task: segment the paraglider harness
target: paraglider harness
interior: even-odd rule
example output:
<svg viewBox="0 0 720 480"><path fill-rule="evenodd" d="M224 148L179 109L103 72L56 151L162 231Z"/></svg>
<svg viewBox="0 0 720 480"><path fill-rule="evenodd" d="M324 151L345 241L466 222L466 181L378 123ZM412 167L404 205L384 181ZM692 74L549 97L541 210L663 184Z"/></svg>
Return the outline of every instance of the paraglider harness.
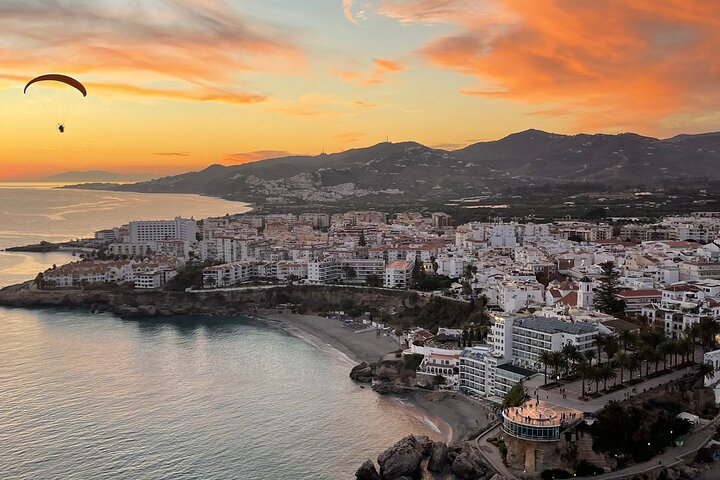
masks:
<svg viewBox="0 0 720 480"><path fill-rule="evenodd" d="M64 133L65 129L65 128L64 124L60 123L57 125L57 129L61 134Z"/></svg>

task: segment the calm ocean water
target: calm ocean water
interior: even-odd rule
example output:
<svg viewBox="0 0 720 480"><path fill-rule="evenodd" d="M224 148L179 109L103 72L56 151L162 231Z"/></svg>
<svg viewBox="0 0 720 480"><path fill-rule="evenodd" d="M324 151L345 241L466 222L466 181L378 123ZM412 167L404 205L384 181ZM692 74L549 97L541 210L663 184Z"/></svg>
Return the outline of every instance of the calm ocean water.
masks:
<svg viewBox="0 0 720 480"><path fill-rule="evenodd" d="M422 423L394 401L357 386L348 379L349 364L300 340L244 318L215 320L189 317L175 323L123 321L111 316L63 311L0 310L0 451L0 479L101 479L105 478L318 480L353 478L354 470L367 458L375 458L380 451L407 433L427 433Z"/></svg>
<svg viewBox="0 0 720 480"><path fill-rule="evenodd" d="M124 321L112 316L57 310L0 309L0 479L232 479L313 480L353 478L354 470L367 458L375 458L380 451L408 433L431 434L413 412L348 380L349 362L330 348L321 349L248 318L222 319L183 317L172 323ZM85 211L77 219L67 206L64 217L75 225L87 225L77 233L67 223L46 218L31 224L11 217L15 214L34 219L40 208L25 210L15 202L10 206L0 199L3 222L15 222L15 234L3 231L4 238L67 238L124 221L115 207L98 211L86 206L71 209ZM147 212L157 203L134 195L132 201L145 206L144 218L164 218L175 213ZM0 267L0 285L19 275L17 263ZM185 205L187 214L201 215L192 197L176 196L176 206ZM82 192L85 203L106 202L108 193ZM55 262L56 258L32 256L34 263ZM60 197L40 195L37 202L50 198L57 204Z"/></svg>

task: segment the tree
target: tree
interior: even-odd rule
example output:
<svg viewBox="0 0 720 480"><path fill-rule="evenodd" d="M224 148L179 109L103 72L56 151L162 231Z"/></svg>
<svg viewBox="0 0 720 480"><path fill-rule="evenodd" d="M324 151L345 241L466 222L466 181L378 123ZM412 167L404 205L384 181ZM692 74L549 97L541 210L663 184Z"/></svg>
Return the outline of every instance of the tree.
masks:
<svg viewBox="0 0 720 480"><path fill-rule="evenodd" d="M350 279L354 279L356 276L356 271L352 266L348 265L347 265L343 267L343 272L346 278Z"/></svg>
<svg viewBox="0 0 720 480"><path fill-rule="evenodd" d="M591 375L594 369L592 369L587 361L583 357L583 359L579 361L575 367L577 373L581 376L582 382L582 397L585 397L586 393L585 384L588 377L592 378Z"/></svg>
<svg viewBox="0 0 720 480"><path fill-rule="evenodd" d="M601 354L603 350L609 339L608 335L599 334L594 338L594 342L597 349L597 353L598 363L602 363L601 360Z"/></svg>
<svg viewBox="0 0 720 480"><path fill-rule="evenodd" d="M579 353L577 346L570 344L568 344L562 347L562 352L567 362L566 368L566 372L569 374L570 369L580 360L585 358Z"/></svg>
<svg viewBox="0 0 720 480"><path fill-rule="evenodd" d="M589 349L590 350L586 350L583 355L590 365L592 366L592 363L595 358L595 353L594 351Z"/></svg>
<svg viewBox="0 0 720 480"><path fill-rule="evenodd" d="M554 373L556 377L559 376L559 372L567 368L568 363L564 355L561 351L553 351L552 354L552 360L551 364L553 368Z"/></svg>
<svg viewBox="0 0 720 480"><path fill-rule="evenodd" d="M631 365L632 361L631 359L631 355L624 351L620 351L615 355L614 360L615 364L619 367L620 371L620 380L621 386L624 381L624 372L626 368L629 369Z"/></svg>
<svg viewBox="0 0 720 480"><path fill-rule="evenodd" d="M368 275L366 278L366 285L370 287L380 287L383 285L383 281L379 276L375 275Z"/></svg>
<svg viewBox="0 0 720 480"><path fill-rule="evenodd" d="M604 384L604 390L607 391L607 381L616 377L616 373L612 367L608 362L598 367L600 377Z"/></svg>
<svg viewBox="0 0 720 480"><path fill-rule="evenodd" d="M601 312L609 314L623 314L626 306L624 301L616 297L620 290L618 283L619 274L614 267L614 262L605 262L601 264L603 275L600 279L600 284L595 293L594 305Z"/></svg>
<svg viewBox="0 0 720 480"><path fill-rule="evenodd" d="M691 335L699 341L704 353L712 349L715 344L715 339L720 333L720 324L713 319L708 317L702 317L700 321L691 327Z"/></svg>
<svg viewBox="0 0 720 480"><path fill-rule="evenodd" d="M627 349L629 344L634 344L636 339L635 335L632 331L628 330L624 330L620 332L619 337L621 342L624 349Z"/></svg>
<svg viewBox="0 0 720 480"><path fill-rule="evenodd" d="M363 247L365 247L367 244L364 234L364 232L361 232L358 242L358 246Z"/></svg>
<svg viewBox="0 0 720 480"><path fill-rule="evenodd" d="M525 393L524 388L521 383L517 383L507 392L503 400L502 407L504 408L517 407L521 405L525 398Z"/></svg>
<svg viewBox="0 0 720 480"><path fill-rule="evenodd" d="M620 348L618 343L616 339L610 336L607 340L603 348L608 360L612 359L616 354Z"/></svg>
<svg viewBox="0 0 720 480"><path fill-rule="evenodd" d="M699 365L698 376L701 381L705 379L712 379L715 373L715 369L712 364L703 362Z"/></svg>
<svg viewBox="0 0 720 480"><path fill-rule="evenodd" d="M638 370L641 374L641 357L637 354L634 353L630 355L630 359L629 363L628 368L630 375L630 381L634 380L633 379L633 373Z"/></svg>
<svg viewBox="0 0 720 480"><path fill-rule="evenodd" d="M553 361L553 357L550 351L544 350L540 352L538 359L543 366L544 370L544 384L547 385L547 368L551 365Z"/></svg>
<svg viewBox="0 0 720 480"><path fill-rule="evenodd" d="M420 260L416 259L412 272L411 279L411 286L416 289L422 284L425 279L426 275L423 264Z"/></svg>

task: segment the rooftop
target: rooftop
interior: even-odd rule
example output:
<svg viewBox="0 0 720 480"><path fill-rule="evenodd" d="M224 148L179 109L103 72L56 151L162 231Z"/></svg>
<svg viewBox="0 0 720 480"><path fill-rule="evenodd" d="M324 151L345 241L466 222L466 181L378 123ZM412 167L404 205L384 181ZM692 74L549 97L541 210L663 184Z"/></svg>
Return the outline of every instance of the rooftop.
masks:
<svg viewBox="0 0 720 480"><path fill-rule="evenodd" d="M496 370L504 370L513 373L521 375L528 377L533 375L538 372L528 369L509 363L496 366Z"/></svg>
<svg viewBox="0 0 720 480"><path fill-rule="evenodd" d="M518 320L514 325L520 327L551 334L554 333L582 334L586 334L598 331L596 326L584 323L572 323L557 319L537 317L527 318Z"/></svg>

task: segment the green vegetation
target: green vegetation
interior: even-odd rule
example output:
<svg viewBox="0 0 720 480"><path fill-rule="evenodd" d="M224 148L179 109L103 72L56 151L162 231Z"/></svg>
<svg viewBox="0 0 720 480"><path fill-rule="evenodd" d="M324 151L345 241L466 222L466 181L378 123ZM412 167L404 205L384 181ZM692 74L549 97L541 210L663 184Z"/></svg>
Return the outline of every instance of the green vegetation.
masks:
<svg viewBox="0 0 720 480"><path fill-rule="evenodd" d="M434 329L438 327L456 327L463 326L472 312L473 308L470 304L438 297L434 297L427 304L420 308L418 314L413 322L425 328Z"/></svg>
<svg viewBox="0 0 720 480"><path fill-rule="evenodd" d="M600 285L596 291L594 305L601 312L614 315L620 315L624 313L626 306L624 301L615 297L620 290L618 283L619 272L615 270L613 262L606 262L601 264L603 275L600 280Z"/></svg>
<svg viewBox="0 0 720 480"><path fill-rule="evenodd" d="M420 354L410 354L405 357L405 362L404 369L415 371L418 368L424 357L424 355Z"/></svg>
<svg viewBox="0 0 720 480"><path fill-rule="evenodd" d="M502 405L503 409L511 407L517 407L521 405L525 398L525 393L524 388L521 383L517 383L506 394Z"/></svg>
<svg viewBox="0 0 720 480"><path fill-rule="evenodd" d="M197 288L203 288L203 269L214 264L210 262L202 262L204 263L187 264L184 268L179 271L177 275L168 282L165 286L165 290L176 291L183 291L190 287Z"/></svg>
<svg viewBox="0 0 720 480"><path fill-rule="evenodd" d="M686 434L691 428L690 422L675 417L683 410L682 404L672 401L649 401L644 404L642 409L634 406L625 407L619 402L614 400L607 403L598 415L597 421L592 425L591 430L593 438L593 450L617 457L621 465L629 461L638 462L645 461L659 454L667 447L672 445L675 438Z"/></svg>
<svg viewBox="0 0 720 480"><path fill-rule="evenodd" d="M488 439L488 443L489 443L496 447L499 451L502 457L503 461L506 461L507 453L507 447L503 439L501 438L500 438L493 437Z"/></svg>

